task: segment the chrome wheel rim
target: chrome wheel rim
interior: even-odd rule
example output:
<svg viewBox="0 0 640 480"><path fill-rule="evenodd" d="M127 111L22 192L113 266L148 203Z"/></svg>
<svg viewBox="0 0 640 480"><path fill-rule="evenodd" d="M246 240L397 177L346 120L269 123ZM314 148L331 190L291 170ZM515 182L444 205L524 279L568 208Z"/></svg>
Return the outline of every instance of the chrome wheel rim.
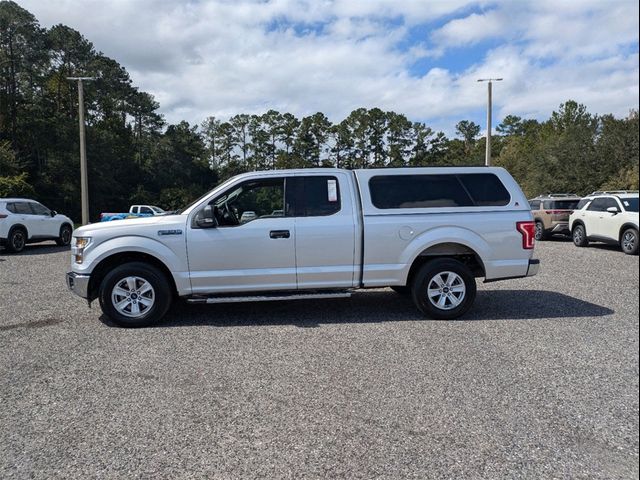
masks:
<svg viewBox="0 0 640 480"><path fill-rule="evenodd" d="M542 238L543 227L542 226L538 221L535 225L535 239L537 240L541 240Z"/></svg>
<svg viewBox="0 0 640 480"><path fill-rule="evenodd" d="M441 310L451 310L461 305L466 295L466 288L463 278L454 272L448 271L437 273L429 282L427 289L427 296L432 305Z"/></svg>
<svg viewBox="0 0 640 480"><path fill-rule="evenodd" d="M575 242L577 244L582 242L583 236L582 230L579 226L578 228L576 228L573 235L574 240L574 244Z"/></svg>
<svg viewBox="0 0 640 480"><path fill-rule="evenodd" d="M111 297L112 303L117 312L127 317L136 318L143 316L152 308L155 302L155 291L150 283L143 278L135 276L128 276L118 281L112 289Z"/></svg>
<svg viewBox="0 0 640 480"><path fill-rule="evenodd" d="M623 249L626 251L630 251L634 249L636 242L636 235L632 232L626 232L623 237Z"/></svg>

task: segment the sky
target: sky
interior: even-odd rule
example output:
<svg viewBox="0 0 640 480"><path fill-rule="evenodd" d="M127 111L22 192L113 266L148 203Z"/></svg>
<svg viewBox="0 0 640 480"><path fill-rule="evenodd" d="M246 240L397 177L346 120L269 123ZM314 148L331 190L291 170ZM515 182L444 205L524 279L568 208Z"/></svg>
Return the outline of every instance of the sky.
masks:
<svg viewBox="0 0 640 480"><path fill-rule="evenodd" d="M473 120L486 131L487 86L479 78L504 78L493 84L493 127L508 114L544 120L569 98L585 104L591 113L624 117L639 104L639 9L637 0L542 0L522 1L408 0L63 0L17 0L18 4L30 11L45 28L60 23L78 30L100 51L124 65L136 86L154 95L168 123L184 120L199 124L210 115L225 120L237 113L261 114L271 109L303 116L323 111L333 123L341 121L356 107L379 108L405 114L411 121L419 121L451 135L458 120Z"/></svg>

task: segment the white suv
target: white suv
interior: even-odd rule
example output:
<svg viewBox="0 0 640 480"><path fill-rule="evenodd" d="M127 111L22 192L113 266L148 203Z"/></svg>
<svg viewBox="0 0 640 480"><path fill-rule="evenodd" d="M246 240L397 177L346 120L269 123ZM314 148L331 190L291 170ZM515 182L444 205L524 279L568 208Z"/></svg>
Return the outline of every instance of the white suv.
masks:
<svg viewBox="0 0 640 480"><path fill-rule="evenodd" d="M586 247L590 241L594 241L620 245L625 254L638 255L639 196L637 191L604 191L594 193L582 199L577 208L570 217L569 224L574 244L579 247Z"/></svg>
<svg viewBox="0 0 640 480"><path fill-rule="evenodd" d="M34 200L15 198L0 198L0 246L6 247L8 251L16 253L22 251L26 244L48 240L55 240L58 245L65 246L70 244L73 228L73 222L67 217L49 209Z"/></svg>

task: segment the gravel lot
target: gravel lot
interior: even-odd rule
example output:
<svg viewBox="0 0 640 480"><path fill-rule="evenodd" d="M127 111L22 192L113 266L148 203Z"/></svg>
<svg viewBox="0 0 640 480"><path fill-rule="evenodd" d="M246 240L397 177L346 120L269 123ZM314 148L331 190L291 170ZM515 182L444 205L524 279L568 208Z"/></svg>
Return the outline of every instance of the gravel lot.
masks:
<svg viewBox="0 0 640 480"><path fill-rule="evenodd" d="M448 322L422 320L410 300L386 289L355 294L351 299L206 306L176 305L162 326L141 330L115 329L102 316L96 303L92 309L65 289L63 277L68 268L69 251L47 244L31 246L21 255L0 254L0 478L465 478L638 478L638 276L639 260L607 247L580 249L565 241L549 241L536 247L543 266L538 277L480 285L476 304L463 320Z"/></svg>

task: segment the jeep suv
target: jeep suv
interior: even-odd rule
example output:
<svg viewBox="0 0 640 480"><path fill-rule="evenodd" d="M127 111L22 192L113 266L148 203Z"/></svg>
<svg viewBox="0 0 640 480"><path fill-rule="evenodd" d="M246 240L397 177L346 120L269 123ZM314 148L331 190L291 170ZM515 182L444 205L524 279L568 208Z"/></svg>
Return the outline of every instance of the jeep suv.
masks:
<svg viewBox="0 0 640 480"><path fill-rule="evenodd" d="M26 244L48 240L55 240L59 246L66 246L70 244L73 228L73 222L67 217L49 209L33 200L18 198L0 198L0 246L6 247L9 252L16 253L22 251Z"/></svg>
<svg viewBox="0 0 640 480"><path fill-rule="evenodd" d="M535 222L535 240L546 240L550 235L557 234L561 234L568 235L570 232L569 225L569 217L582 198L574 194L549 194L540 196L529 200Z"/></svg>
<svg viewBox="0 0 640 480"><path fill-rule="evenodd" d="M580 206L570 217L569 223L574 244L579 247L585 247L592 241L602 242L610 244L619 244L624 253L631 255L638 255L638 243L639 195L637 191L597 191L586 197L581 201Z"/></svg>

